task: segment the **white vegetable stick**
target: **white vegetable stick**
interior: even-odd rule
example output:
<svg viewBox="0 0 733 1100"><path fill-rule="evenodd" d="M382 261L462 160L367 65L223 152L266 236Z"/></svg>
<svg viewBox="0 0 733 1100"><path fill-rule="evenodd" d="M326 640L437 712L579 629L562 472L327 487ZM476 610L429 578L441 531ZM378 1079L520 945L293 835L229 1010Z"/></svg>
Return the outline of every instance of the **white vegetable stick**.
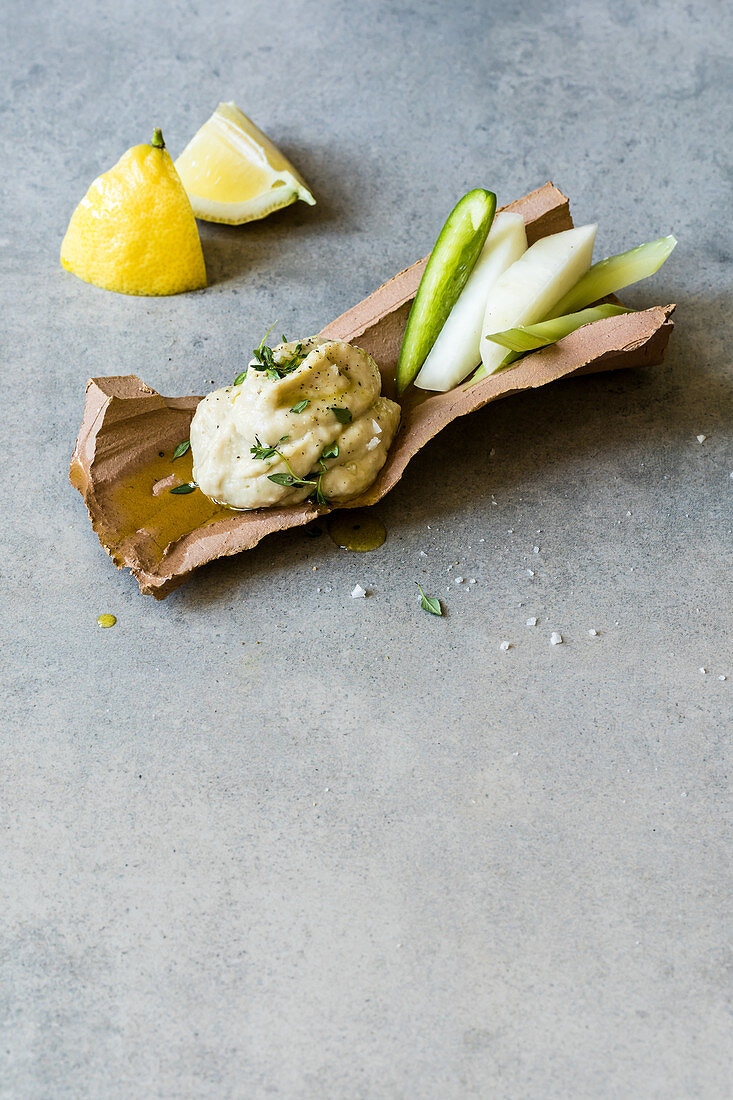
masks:
<svg viewBox="0 0 733 1100"><path fill-rule="evenodd" d="M482 365L478 376L495 372L501 365L507 353L505 349L484 337L513 327L535 324L545 319L554 306L578 281L590 267L597 225L591 224L548 236L537 241L509 268L497 280L490 292L484 316L480 346Z"/></svg>
<svg viewBox="0 0 733 1100"><path fill-rule="evenodd" d="M522 215L504 211L496 215L487 239L463 290L445 322L415 381L417 387L425 390L446 391L461 382L481 361L480 343L484 313L488 294L499 276L518 259L527 248L526 234Z"/></svg>

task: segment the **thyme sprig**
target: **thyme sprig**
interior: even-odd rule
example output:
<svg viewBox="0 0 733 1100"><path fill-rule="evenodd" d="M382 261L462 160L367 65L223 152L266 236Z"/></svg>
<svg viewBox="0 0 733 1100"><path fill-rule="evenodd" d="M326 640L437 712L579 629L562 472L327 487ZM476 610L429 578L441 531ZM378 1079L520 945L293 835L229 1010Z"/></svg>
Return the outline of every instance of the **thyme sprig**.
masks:
<svg viewBox="0 0 733 1100"><path fill-rule="evenodd" d="M265 342L277 322L274 322L266 332L257 348L253 349L254 363L250 364L254 370L265 371L268 379L275 381L287 375L300 366L307 353L302 352L302 343L298 343L292 356L283 363L275 362L273 351ZM233 385L238 386L245 381L249 367L235 377ZM283 344L287 343L287 338L283 333L282 340Z"/></svg>
<svg viewBox="0 0 733 1100"><path fill-rule="evenodd" d="M289 439L289 435L283 435L274 446L263 446L258 436L255 436L255 443L250 449L250 453L257 459L266 461L278 455L287 463L287 461L278 449L280 445Z"/></svg>
<svg viewBox="0 0 733 1100"><path fill-rule="evenodd" d="M254 370L265 372L267 378L272 381L276 381L287 376L301 365L307 354L303 352L303 345L300 341L289 358L281 362L276 361L272 350L269 346L263 343L252 352L255 360L251 365Z"/></svg>
<svg viewBox="0 0 733 1100"><path fill-rule="evenodd" d="M324 458L339 456L338 447L335 443L328 446L323 452L319 460L320 470L316 479L297 477L287 458L280 449L280 445L290 439L287 435L280 438L276 445L268 446L262 444L259 437L255 436L255 444L250 448L250 452L256 459L267 461L277 456L282 460L287 468L288 473L275 473L266 476L274 483L286 487L311 486L314 490L308 497L315 499L317 504L325 506L328 502L322 491L322 478L327 469Z"/></svg>

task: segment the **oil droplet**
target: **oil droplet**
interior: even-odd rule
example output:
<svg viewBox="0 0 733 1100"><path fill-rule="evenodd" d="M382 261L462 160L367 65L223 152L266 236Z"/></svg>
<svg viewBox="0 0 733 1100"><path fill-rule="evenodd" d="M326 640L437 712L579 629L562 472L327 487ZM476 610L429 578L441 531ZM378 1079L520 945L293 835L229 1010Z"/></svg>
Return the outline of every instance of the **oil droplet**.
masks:
<svg viewBox="0 0 733 1100"><path fill-rule="evenodd" d="M347 510L333 513L327 521L329 535L336 544L342 548L357 552L367 552L379 548L385 541L387 532L381 521L369 510Z"/></svg>
<svg viewBox="0 0 733 1100"><path fill-rule="evenodd" d="M107 613L98 615L97 622L98 626L105 628L109 628L115 625L117 618L112 614Z"/></svg>

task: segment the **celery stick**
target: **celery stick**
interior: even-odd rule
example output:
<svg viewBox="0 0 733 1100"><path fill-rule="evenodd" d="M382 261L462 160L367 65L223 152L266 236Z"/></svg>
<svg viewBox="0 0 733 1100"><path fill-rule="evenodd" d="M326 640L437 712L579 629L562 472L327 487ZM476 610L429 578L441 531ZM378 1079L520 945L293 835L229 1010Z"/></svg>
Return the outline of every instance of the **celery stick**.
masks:
<svg viewBox="0 0 733 1100"><path fill-rule="evenodd" d="M486 338L512 352L512 361L527 353L552 344L580 328L597 320L628 313L634 311L624 307L611 304L604 304L531 325L512 328L499 333L488 334Z"/></svg>
<svg viewBox="0 0 733 1100"><path fill-rule="evenodd" d="M524 222L521 215L510 212L503 212L496 215L482 251L464 288L440 332L415 381L416 387L426 390L445 391L455 386L477 367L481 360L480 343L482 325L488 293L499 276L526 251L527 243Z"/></svg>
<svg viewBox="0 0 733 1100"><path fill-rule="evenodd" d="M476 262L485 242L495 214L496 196L491 192L481 189L474 189L465 195L454 208L441 230L424 271L409 316L400 352L397 370L397 389L400 394L412 382L420 369L458 298Z"/></svg>
<svg viewBox="0 0 733 1100"><path fill-rule="evenodd" d="M673 234L644 244L628 251L609 257L594 264L552 309L550 316L555 317L575 312L610 294L620 290L655 273L671 253L677 242Z"/></svg>

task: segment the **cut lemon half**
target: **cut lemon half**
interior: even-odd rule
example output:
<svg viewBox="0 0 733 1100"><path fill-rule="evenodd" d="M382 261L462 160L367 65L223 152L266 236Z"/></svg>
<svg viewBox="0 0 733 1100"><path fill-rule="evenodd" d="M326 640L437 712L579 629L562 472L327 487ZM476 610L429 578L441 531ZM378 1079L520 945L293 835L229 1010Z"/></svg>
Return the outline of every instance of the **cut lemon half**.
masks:
<svg viewBox="0 0 733 1100"><path fill-rule="evenodd" d="M231 224L240 224L261 218L300 199L315 206L315 200L302 177L264 133L233 102L219 104L215 112L196 134L174 163L188 195L196 217L203 220Z"/></svg>

